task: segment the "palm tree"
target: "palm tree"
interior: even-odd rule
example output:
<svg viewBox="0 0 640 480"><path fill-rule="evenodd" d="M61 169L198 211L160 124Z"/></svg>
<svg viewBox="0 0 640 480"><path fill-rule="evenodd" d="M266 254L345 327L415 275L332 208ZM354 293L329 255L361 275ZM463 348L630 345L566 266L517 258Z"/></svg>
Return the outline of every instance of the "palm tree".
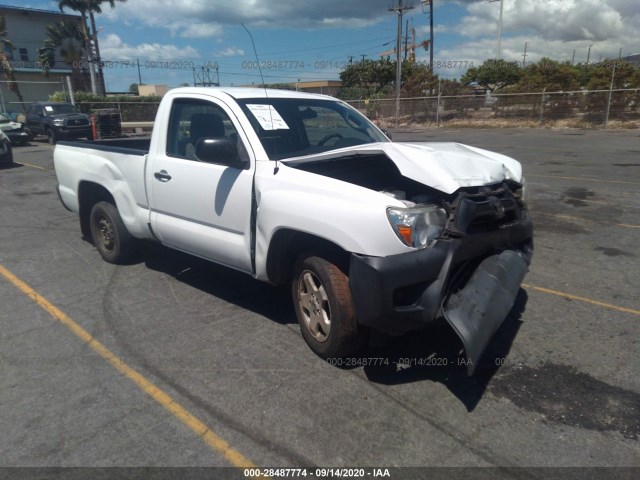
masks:
<svg viewBox="0 0 640 480"><path fill-rule="evenodd" d="M68 8L75 11L79 12L82 18L82 35L87 51L87 58L89 65L89 71L91 82L92 93L97 93L97 89L94 57L93 52L92 37L91 33L87 28L87 13L91 5L92 0L58 0L58 6L61 12L64 12L64 8Z"/></svg>
<svg viewBox="0 0 640 480"><path fill-rule="evenodd" d="M77 22L73 22L62 20L47 27L47 37L38 51L38 60L42 67L44 75L48 76L50 68L53 68L56 62L56 52L59 48L62 59L66 64L71 65L82 60L82 52L76 48L76 44L82 42L84 38L82 28Z"/></svg>
<svg viewBox="0 0 640 480"><path fill-rule="evenodd" d="M104 77L102 69L97 33L98 33L95 20L95 14L102 13L102 4L109 4L111 8L115 8L116 2L124 3L128 0L57 0L59 9L63 12L65 7L80 13L86 26L88 13L91 29L86 39L88 48L90 51L90 63L96 62L98 69L101 94L105 93Z"/></svg>
<svg viewBox="0 0 640 480"><path fill-rule="evenodd" d="M12 69L10 58L7 57L6 52L14 49L13 43L7 38L6 22L4 16L0 15L0 66L2 70L2 77L8 81L8 89L14 93L17 97L23 112L25 112L24 100Z"/></svg>

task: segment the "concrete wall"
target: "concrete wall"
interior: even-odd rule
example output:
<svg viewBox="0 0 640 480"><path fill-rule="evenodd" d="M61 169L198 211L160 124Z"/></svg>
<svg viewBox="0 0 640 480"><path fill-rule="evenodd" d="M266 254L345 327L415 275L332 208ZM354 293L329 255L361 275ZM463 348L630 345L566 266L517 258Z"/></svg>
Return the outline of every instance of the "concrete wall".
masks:
<svg viewBox="0 0 640 480"><path fill-rule="evenodd" d="M167 85L156 85L142 84L138 86L139 96L162 96L167 93L169 89Z"/></svg>

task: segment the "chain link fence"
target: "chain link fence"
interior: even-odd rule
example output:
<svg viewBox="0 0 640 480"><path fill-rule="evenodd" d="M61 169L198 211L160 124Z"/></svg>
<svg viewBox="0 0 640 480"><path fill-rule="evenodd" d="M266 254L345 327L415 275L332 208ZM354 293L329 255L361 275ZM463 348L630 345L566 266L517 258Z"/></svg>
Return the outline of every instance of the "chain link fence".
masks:
<svg viewBox="0 0 640 480"><path fill-rule="evenodd" d="M80 102L76 101L75 104L78 109L84 113L90 114L98 110L119 110L122 122L145 122L154 121L159 104L159 102L138 101L88 102Z"/></svg>
<svg viewBox="0 0 640 480"><path fill-rule="evenodd" d="M444 96L429 96L417 98L401 98L398 117L396 120L396 99L362 100L351 100L347 102L384 127L396 125L455 126L502 127L506 126L521 127L612 128L640 128L640 89L619 89L612 90L476 95Z"/></svg>
<svg viewBox="0 0 640 480"><path fill-rule="evenodd" d="M416 98L401 98L397 124L423 126L530 127L585 128L640 128L640 89L620 89L614 90L476 95L444 96L428 96ZM98 109L116 109L120 112L123 124L135 122L153 122L159 102L137 102L116 101L112 102L76 102L81 111L88 113ZM382 127L396 126L396 98L369 100L352 100L346 101Z"/></svg>

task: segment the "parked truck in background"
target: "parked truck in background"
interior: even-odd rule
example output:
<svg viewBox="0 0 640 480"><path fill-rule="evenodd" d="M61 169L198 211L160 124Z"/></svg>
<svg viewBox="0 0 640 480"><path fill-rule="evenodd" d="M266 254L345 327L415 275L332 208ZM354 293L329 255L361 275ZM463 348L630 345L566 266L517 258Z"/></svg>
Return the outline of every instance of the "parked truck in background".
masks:
<svg viewBox="0 0 640 480"><path fill-rule="evenodd" d="M233 88L179 88L167 93L159 106L151 138L76 143L59 141L53 154L60 198L66 208L78 214L82 233L91 238L103 259L112 263L126 262L134 255L141 240L153 241L247 273L259 280L276 284L289 283L302 335L312 350L324 358L345 358L361 350L371 329L393 336L446 320L463 341L471 374L490 339L506 317L515 300L533 254L533 229L525 201L525 183L520 164L507 156L456 143L394 143L368 119L342 101L325 96L286 91Z"/></svg>
<svg viewBox="0 0 640 480"><path fill-rule="evenodd" d="M74 105L66 103L48 102L42 102L30 105L26 115L27 127L34 136L41 135L46 136L49 143L53 145L59 140L69 140L81 138L92 139L93 133L90 118L89 116L79 111Z"/></svg>

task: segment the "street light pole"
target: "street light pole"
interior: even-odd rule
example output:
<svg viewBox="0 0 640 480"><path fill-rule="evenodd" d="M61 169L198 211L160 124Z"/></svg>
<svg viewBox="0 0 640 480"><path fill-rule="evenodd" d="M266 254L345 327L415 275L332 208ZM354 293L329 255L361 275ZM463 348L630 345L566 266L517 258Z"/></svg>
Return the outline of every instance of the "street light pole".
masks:
<svg viewBox="0 0 640 480"><path fill-rule="evenodd" d="M503 0L490 0L490 3L494 3L498 1L500 2L500 7L498 25L498 40L497 55L497 59L500 60L501 58L501 38L502 34L503 12Z"/></svg>

